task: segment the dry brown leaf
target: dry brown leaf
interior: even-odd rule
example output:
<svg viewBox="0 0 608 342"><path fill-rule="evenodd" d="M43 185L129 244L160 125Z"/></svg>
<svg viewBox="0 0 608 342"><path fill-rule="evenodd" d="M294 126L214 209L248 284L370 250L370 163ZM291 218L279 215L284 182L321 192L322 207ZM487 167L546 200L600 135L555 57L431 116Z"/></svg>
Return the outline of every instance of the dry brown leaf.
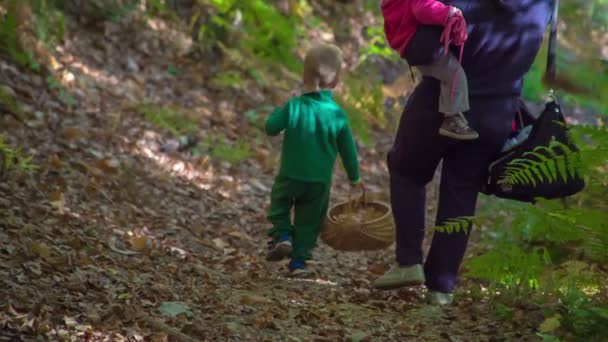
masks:
<svg viewBox="0 0 608 342"><path fill-rule="evenodd" d="M53 266L57 267L66 265L67 263L67 258L63 256L58 256L54 257L51 257L45 258L46 262Z"/></svg>
<svg viewBox="0 0 608 342"><path fill-rule="evenodd" d="M64 194L60 191L54 191L50 196L49 200L51 205L59 210L59 211L62 215L64 213L65 205L65 199Z"/></svg>
<svg viewBox="0 0 608 342"><path fill-rule="evenodd" d="M231 231L228 235L241 239L249 241L254 241L255 239L251 236L250 235L243 232L237 231Z"/></svg>
<svg viewBox="0 0 608 342"><path fill-rule="evenodd" d="M118 249L120 248L116 247L116 242L117 242L115 237L111 237L108 242L108 247L115 252L125 255L136 255L140 253L134 251L128 250Z"/></svg>
<svg viewBox="0 0 608 342"><path fill-rule="evenodd" d="M83 137L83 133L79 129L74 127L69 127L71 128L66 128L63 132L64 139L65 138L69 140L77 140Z"/></svg>
<svg viewBox="0 0 608 342"><path fill-rule="evenodd" d="M120 165L119 161L117 159L111 158L109 159L105 158L103 159L99 159L95 161L95 167L100 170L106 174L108 174L112 175L116 174Z"/></svg>
<svg viewBox="0 0 608 342"><path fill-rule="evenodd" d="M253 324L256 328L261 329L278 329L278 327L276 323L272 313L270 312L264 312L264 313L256 316L253 321Z"/></svg>
<svg viewBox="0 0 608 342"><path fill-rule="evenodd" d="M61 161L58 155L57 154L53 154L49 159L51 160L49 161L51 165L54 169L61 169L62 165Z"/></svg>
<svg viewBox="0 0 608 342"><path fill-rule="evenodd" d="M29 249L39 257L45 259L50 257L51 253L51 251L49 247L45 244L44 243L32 242Z"/></svg>
<svg viewBox="0 0 608 342"><path fill-rule="evenodd" d="M198 241L201 244L207 247L215 249L219 249L218 248L214 243L214 242L203 238L199 238Z"/></svg>
<svg viewBox="0 0 608 342"><path fill-rule="evenodd" d="M64 196L62 192L58 191L54 191L54 192L50 194L49 198L50 202L59 202L64 200Z"/></svg>
<svg viewBox="0 0 608 342"><path fill-rule="evenodd" d="M24 264L25 267L33 273L38 276L42 275L42 270L41 266L39 262L28 262Z"/></svg>
<svg viewBox="0 0 608 342"><path fill-rule="evenodd" d="M272 300L265 297L254 295L245 295L241 297L240 302L243 305L248 305L267 304L272 304L273 302Z"/></svg>
<svg viewBox="0 0 608 342"><path fill-rule="evenodd" d="M230 245L229 244L229 243L220 238L216 238L212 240L216 248L221 249L219 250L223 250Z"/></svg>
<svg viewBox="0 0 608 342"><path fill-rule="evenodd" d="M149 241L147 237L143 236L139 237L134 237L130 239L131 247L132 245L133 250L140 252L144 251L148 249L149 243Z"/></svg>
<svg viewBox="0 0 608 342"><path fill-rule="evenodd" d="M97 191L98 187L91 181L90 181L85 185L84 189L85 193L90 196L91 196L98 192Z"/></svg>
<svg viewBox="0 0 608 342"><path fill-rule="evenodd" d="M381 264L373 264L368 266L368 271L373 274L376 275L382 275L387 271L389 267L387 265Z"/></svg>

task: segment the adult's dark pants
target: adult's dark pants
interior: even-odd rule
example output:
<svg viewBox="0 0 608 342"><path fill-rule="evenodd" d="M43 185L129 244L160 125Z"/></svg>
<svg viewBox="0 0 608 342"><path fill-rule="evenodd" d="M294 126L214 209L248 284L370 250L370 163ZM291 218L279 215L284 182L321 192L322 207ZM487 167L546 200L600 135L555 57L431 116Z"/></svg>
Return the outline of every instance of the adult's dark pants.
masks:
<svg viewBox="0 0 608 342"><path fill-rule="evenodd" d="M517 104L517 95L499 96L470 96L470 111L465 114L471 127L479 132L479 139L470 141L460 141L441 136L437 133L444 117L438 112L439 82L425 77L410 97L404 110L393 146L387 157L390 176L391 201L396 227L396 258L398 263L403 266L423 263L422 243L424 238L426 186L432 179L438 164L442 160L441 182L436 225L440 226L448 220L466 216L474 216L478 194L487 172L487 168L493 157L497 154L508 137ZM455 287L459 268L465 252L469 235L462 231L454 233L434 233L432 243L424 265L427 289L450 294Z"/></svg>

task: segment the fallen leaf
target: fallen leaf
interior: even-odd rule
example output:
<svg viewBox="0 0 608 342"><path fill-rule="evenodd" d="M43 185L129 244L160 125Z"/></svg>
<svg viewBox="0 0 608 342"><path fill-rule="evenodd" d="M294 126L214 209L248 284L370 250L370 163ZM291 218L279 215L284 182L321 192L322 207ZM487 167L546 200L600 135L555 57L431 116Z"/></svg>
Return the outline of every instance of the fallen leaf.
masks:
<svg viewBox="0 0 608 342"><path fill-rule="evenodd" d="M78 323L75 319L71 317L66 316L64 317L64 321L66 325L66 326L70 327L74 327L78 325Z"/></svg>
<svg viewBox="0 0 608 342"><path fill-rule="evenodd" d="M116 242L117 242L115 237L111 237L108 242L108 247L115 252L126 255L136 255L140 253L134 251L128 250L118 249L120 248L116 247Z"/></svg>
<svg viewBox="0 0 608 342"><path fill-rule="evenodd" d="M240 326L237 322L227 322L225 326L223 330L224 330L224 335L228 335L228 334L237 332L239 330Z"/></svg>
<svg viewBox="0 0 608 342"><path fill-rule="evenodd" d="M543 321L539 327L540 332L545 333L550 333L554 331L559 328L561 324L560 323L561 316L558 314L554 316L549 318L548 318Z"/></svg>
<svg viewBox="0 0 608 342"><path fill-rule="evenodd" d="M62 164L61 160L57 154L53 154L50 158L50 162L51 166L55 169L61 169L62 165Z"/></svg>
<svg viewBox="0 0 608 342"><path fill-rule="evenodd" d="M214 244L218 249L223 250L230 245L222 239L221 238L217 238L212 240Z"/></svg>
<svg viewBox="0 0 608 342"><path fill-rule="evenodd" d="M45 259L50 257L51 253L50 248L45 244L44 243L32 242L31 247L30 245L30 250L34 253L39 257Z"/></svg>
<svg viewBox="0 0 608 342"><path fill-rule="evenodd" d="M84 190L86 194L90 196L94 195L98 191L98 187L94 182L90 181L85 186Z"/></svg>
<svg viewBox="0 0 608 342"><path fill-rule="evenodd" d="M352 333L350 337L350 341L355 342L361 342L367 339L369 339L369 334L363 331L357 330Z"/></svg>
<svg viewBox="0 0 608 342"><path fill-rule="evenodd" d="M256 316L252 322L255 327L259 329L277 329L279 328L276 323L276 320L273 315L272 312L264 312L264 313L256 315Z"/></svg>
<svg viewBox="0 0 608 342"><path fill-rule="evenodd" d="M135 251L141 252L147 249L149 245L148 238L144 236L140 237L135 237L131 238L130 242L132 247Z"/></svg>
<svg viewBox="0 0 608 342"><path fill-rule="evenodd" d="M89 325L78 325L74 328L78 331L88 331L88 332L92 331L92 327Z"/></svg>
<svg viewBox="0 0 608 342"><path fill-rule="evenodd" d="M238 231L231 231L228 235L245 240L250 241L254 241L255 239L251 236L248 234Z"/></svg>
<svg viewBox="0 0 608 342"><path fill-rule="evenodd" d="M269 192L270 190L268 187L263 184L257 179L252 179L250 182L252 186L263 192Z"/></svg>
<svg viewBox="0 0 608 342"><path fill-rule="evenodd" d="M64 130L63 133L64 138L65 138L69 140L76 140L82 138L83 134L82 133L78 128L71 127Z"/></svg>
<svg viewBox="0 0 608 342"><path fill-rule="evenodd" d="M247 305L266 304L272 304L273 302L272 300L261 296L253 295L245 295L241 297L240 302L243 305Z"/></svg>
<svg viewBox="0 0 608 342"><path fill-rule="evenodd" d="M188 317L192 317L193 314L184 303L176 302L163 302L159 309L162 314L167 315L174 318L181 314L185 314Z"/></svg>
<svg viewBox="0 0 608 342"><path fill-rule="evenodd" d="M50 196L49 200L51 205L59 210L60 214L64 214L65 202L65 198L63 193L59 191L54 191Z"/></svg>
<svg viewBox="0 0 608 342"><path fill-rule="evenodd" d="M112 159L105 158L103 159L97 159L94 164L96 168L100 170L106 174L112 175L116 174L120 165L120 163L117 159L111 158Z"/></svg>
<svg viewBox="0 0 608 342"><path fill-rule="evenodd" d="M378 276L382 275L388 270L388 266L383 264L373 264L368 266L368 271L373 274Z"/></svg>
<svg viewBox="0 0 608 342"><path fill-rule="evenodd" d="M38 276L40 276L42 275L42 271L40 263L36 262L28 262L24 264L25 267L33 273Z"/></svg>

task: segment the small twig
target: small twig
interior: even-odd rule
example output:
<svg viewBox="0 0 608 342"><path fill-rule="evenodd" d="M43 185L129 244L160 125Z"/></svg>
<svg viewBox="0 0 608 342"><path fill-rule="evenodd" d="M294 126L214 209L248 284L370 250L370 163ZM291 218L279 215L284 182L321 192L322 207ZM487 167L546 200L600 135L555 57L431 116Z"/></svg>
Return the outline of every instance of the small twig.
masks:
<svg viewBox="0 0 608 342"><path fill-rule="evenodd" d="M115 204L113 201L106 192L105 192L100 188L93 183L91 182L88 184L92 187L106 198L110 203L114 205Z"/></svg>
<svg viewBox="0 0 608 342"><path fill-rule="evenodd" d="M116 247L115 242L116 244L116 240L114 236L111 236L109 240L108 241L108 246L111 250L120 254L127 255L137 255L140 253L130 250L122 250Z"/></svg>

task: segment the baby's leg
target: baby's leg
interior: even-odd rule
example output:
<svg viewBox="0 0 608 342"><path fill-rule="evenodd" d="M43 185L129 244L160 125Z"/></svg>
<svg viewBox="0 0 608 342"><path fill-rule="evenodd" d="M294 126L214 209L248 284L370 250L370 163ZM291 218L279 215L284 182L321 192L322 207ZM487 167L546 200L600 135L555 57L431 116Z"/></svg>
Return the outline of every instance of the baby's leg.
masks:
<svg viewBox="0 0 608 342"><path fill-rule="evenodd" d="M417 66L420 72L425 76L429 76L438 79L441 83L439 105L439 111L447 115L452 115L465 112L470 109L469 104L468 84L465 72L455 56L450 53L443 55L432 64Z"/></svg>
<svg viewBox="0 0 608 342"><path fill-rule="evenodd" d="M327 212L329 201L330 185L323 183L306 183L306 192L296 199L295 208L294 233L294 247L292 259L304 261L311 258L311 252L315 245L319 236L321 227Z"/></svg>

